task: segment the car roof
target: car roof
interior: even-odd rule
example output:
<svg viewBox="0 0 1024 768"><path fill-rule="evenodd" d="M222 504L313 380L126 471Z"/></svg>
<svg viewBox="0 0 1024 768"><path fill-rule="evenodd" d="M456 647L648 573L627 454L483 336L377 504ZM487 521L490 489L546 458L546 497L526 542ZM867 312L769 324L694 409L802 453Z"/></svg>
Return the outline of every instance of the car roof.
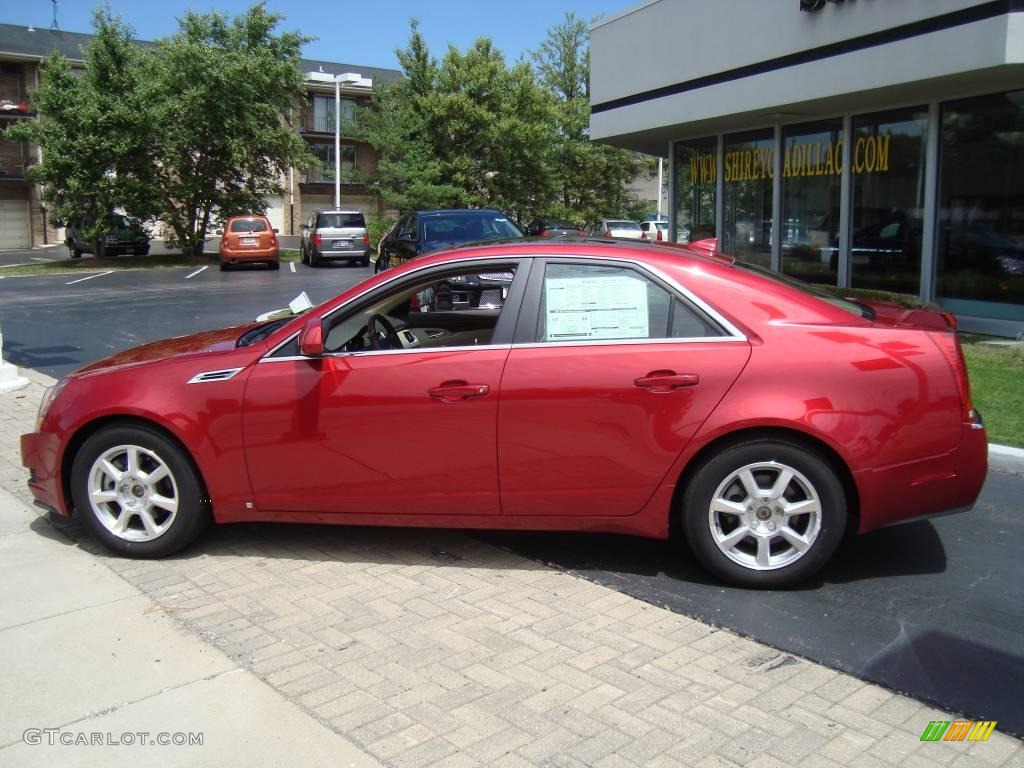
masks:
<svg viewBox="0 0 1024 768"><path fill-rule="evenodd" d="M505 218L509 218L503 212L495 209L435 209L433 210L419 210L411 212L420 215L451 215L455 216L462 215L485 214L494 214Z"/></svg>

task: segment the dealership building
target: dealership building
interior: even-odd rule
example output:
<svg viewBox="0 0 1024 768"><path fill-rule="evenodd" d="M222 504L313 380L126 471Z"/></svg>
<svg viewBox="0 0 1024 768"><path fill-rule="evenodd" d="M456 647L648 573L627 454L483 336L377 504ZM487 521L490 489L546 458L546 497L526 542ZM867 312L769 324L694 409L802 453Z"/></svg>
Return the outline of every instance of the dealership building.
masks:
<svg viewBox="0 0 1024 768"><path fill-rule="evenodd" d="M591 137L596 140L665 157L669 159L670 235L680 242L716 237L722 252L810 282L915 294L956 313L963 329L1015 336L1024 330L1024 2L1013 0L653 0L596 22L591 29Z"/></svg>

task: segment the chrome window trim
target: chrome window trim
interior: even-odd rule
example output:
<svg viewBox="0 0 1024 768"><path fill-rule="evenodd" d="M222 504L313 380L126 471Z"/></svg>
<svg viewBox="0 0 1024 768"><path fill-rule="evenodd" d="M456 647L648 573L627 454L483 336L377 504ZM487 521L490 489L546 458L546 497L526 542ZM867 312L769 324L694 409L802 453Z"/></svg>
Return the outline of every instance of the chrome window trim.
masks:
<svg viewBox="0 0 1024 768"><path fill-rule="evenodd" d="M441 347L425 349L363 351L352 353L328 353L323 357L334 357L354 355L463 350L471 349L500 348L511 346L518 348L629 344L672 343L708 343L713 342L748 341L746 335L716 310L679 283L675 278L659 269L638 260L619 256L570 254L565 255L553 254L525 253L521 255L507 255L475 258L451 264L454 266L471 266L477 261L519 263L527 259L545 259L549 261L564 259L576 261L605 261L618 264L627 264L653 275L666 283L706 314L726 331L726 335L710 337L694 337L659 339L638 339L581 341L573 342L534 342L525 344L468 346L464 347ZM440 265L431 264L418 267L360 292L347 301L319 318L322 322L371 292L383 288L391 283L422 271L436 268ZM273 358L274 353L298 337L298 330L271 349L258 362L265 362L318 359L301 355Z"/></svg>
<svg viewBox="0 0 1024 768"><path fill-rule="evenodd" d="M187 384L210 383L215 383L229 380L242 371L244 367L227 369L221 369L199 372L186 382Z"/></svg>
<svg viewBox="0 0 1024 768"><path fill-rule="evenodd" d="M286 356L274 358L263 357L257 364L285 361L314 360L314 359L360 357L378 355L389 355L416 354L484 350L493 350L510 349L512 344L504 344L500 345L473 345L461 346L380 350L362 350L350 352L338 352L326 353L320 357L292 356Z"/></svg>

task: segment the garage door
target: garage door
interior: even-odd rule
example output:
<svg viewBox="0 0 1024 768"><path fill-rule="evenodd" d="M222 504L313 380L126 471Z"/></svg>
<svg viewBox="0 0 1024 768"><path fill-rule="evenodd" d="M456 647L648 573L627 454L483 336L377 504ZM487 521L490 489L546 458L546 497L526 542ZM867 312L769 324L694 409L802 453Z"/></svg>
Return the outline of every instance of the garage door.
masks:
<svg viewBox="0 0 1024 768"><path fill-rule="evenodd" d="M288 234L285 224L284 205L282 197L269 197L264 199L268 206L266 214L271 223L271 227L278 230L279 234Z"/></svg>
<svg viewBox="0 0 1024 768"><path fill-rule="evenodd" d="M19 200L0 200L0 249L8 249L27 248L31 247L29 223L29 207L27 201Z"/></svg>

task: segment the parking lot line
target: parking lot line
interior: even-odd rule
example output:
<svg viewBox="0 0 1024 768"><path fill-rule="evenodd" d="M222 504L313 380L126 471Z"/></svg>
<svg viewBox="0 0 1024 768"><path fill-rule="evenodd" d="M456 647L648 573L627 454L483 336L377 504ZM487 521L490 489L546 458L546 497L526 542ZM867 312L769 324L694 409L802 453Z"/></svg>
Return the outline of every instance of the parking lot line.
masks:
<svg viewBox="0 0 1024 768"><path fill-rule="evenodd" d="M291 273L295 273L296 271L295 263L293 262L289 262L290 268Z"/></svg>
<svg viewBox="0 0 1024 768"><path fill-rule="evenodd" d="M204 266L187 275L185 279L189 279L197 275L207 269L208 269L208 266Z"/></svg>
<svg viewBox="0 0 1024 768"><path fill-rule="evenodd" d="M67 283L65 284L69 285L77 283L95 278L100 277L107 275L112 274L113 270L109 271L84 277Z"/></svg>

